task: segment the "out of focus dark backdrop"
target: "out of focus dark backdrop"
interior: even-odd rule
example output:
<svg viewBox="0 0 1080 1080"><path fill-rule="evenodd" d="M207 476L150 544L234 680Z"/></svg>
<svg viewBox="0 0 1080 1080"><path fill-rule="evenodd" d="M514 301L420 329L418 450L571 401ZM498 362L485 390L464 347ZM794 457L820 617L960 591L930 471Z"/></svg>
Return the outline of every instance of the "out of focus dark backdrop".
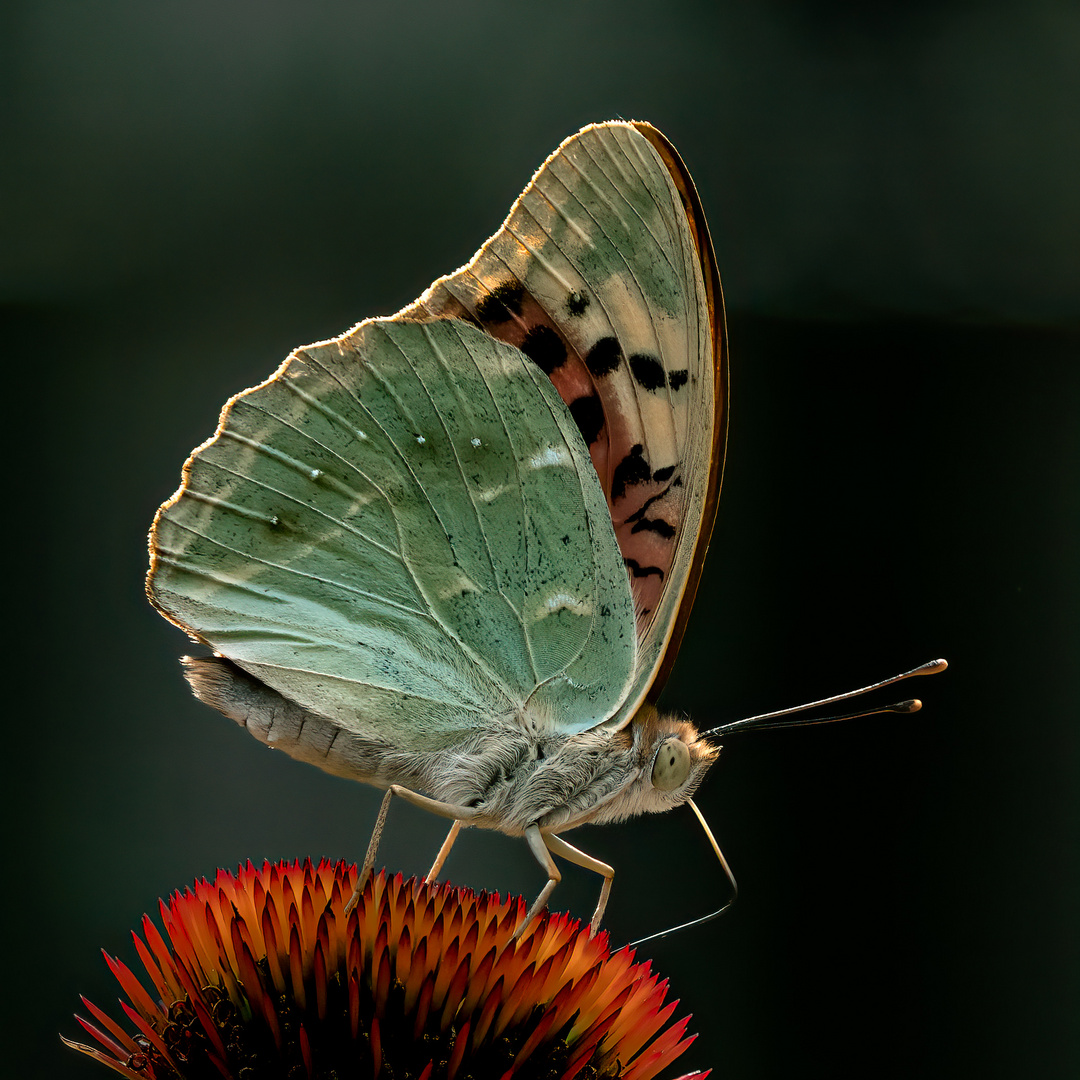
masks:
<svg viewBox="0 0 1080 1080"><path fill-rule="evenodd" d="M473 253L545 156L582 123L618 117L649 119L676 143L696 180L712 228L730 311L733 400L730 452L718 524L697 607L665 700L707 725L849 688L943 654L951 670L914 688L928 703L922 714L731 739L699 799L741 881L740 903L719 921L648 946L701 1036L680 1065L716 1068L716 1077L1073 1077L1080 1073L1078 495L1080 491L1080 169L1080 9L1051 1L919 4L618 2L71 3L40 0L7 8L0 43L0 293L4 315L9 706L5 718L5 1074L86 1078L105 1073L60 1046L56 1032L74 1035L79 992L107 1005L117 993L97 948L135 960L128 932L165 892L246 858L362 855L379 795L276 755L189 697L176 663L186 641L144 603L145 530L190 449L210 434L225 397L264 378L293 347L398 308ZM607 926L620 942L708 910L724 884L689 812L580 833L580 843L618 869ZM447 869L457 882L533 894L542 880L521 842L466 832ZM440 841L443 823L396 806L382 854L390 868L422 872ZM554 899L585 916L597 881L571 867Z"/></svg>

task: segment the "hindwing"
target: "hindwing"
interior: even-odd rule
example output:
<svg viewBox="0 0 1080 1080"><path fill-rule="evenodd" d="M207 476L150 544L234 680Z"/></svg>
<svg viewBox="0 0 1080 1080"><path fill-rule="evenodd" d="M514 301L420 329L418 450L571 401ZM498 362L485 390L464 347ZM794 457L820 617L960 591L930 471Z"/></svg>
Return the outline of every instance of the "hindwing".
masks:
<svg viewBox="0 0 1080 1080"><path fill-rule="evenodd" d="M282 695L350 731L406 747L447 743L498 718L530 713L562 731L583 731L617 710L628 693L636 658L632 599L601 489L582 440L551 384L519 351L458 320L364 322L346 336L296 351L267 383L238 395L225 407L217 434L188 459L181 489L158 513L151 536L150 598L170 619Z"/></svg>

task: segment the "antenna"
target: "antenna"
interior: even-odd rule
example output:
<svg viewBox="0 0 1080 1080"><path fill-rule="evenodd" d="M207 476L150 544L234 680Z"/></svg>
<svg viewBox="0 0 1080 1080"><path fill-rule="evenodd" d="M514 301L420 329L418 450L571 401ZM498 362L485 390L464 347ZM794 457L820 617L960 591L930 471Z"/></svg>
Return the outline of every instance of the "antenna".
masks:
<svg viewBox="0 0 1080 1080"><path fill-rule="evenodd" d="M937 659L923 664L906 672L853 691L825 698L796 707L763 714L724 724L701 733L701 737L748 729L765 730L834 722L886 712L908 714L919 711L923 705L919 699L912 699L864 711L826 717L804 718L774 722L779 718L852 698L882 688L911 677L940 673L949 666L944 659ZM732 871L703 815L692 799L687 799L686 803L697 817L724 871L732 890L730 898L718 910L629 943L629 949L662 938L672 933L703 924L726 912L734 903L738 895L738 886Z"/></svg>
<svg viewBox="0 0 1080 1080"><path fill-rule="evenodd" d="M949 665L944 659L935 659L903 673L856 690L821 699L798 706L759 715L723 724L701 733L702 737L712 735L725 735L732 732L749 729L758 730L769 730L834 722L887 712L898 713L915 713L922 707L921 701L916 698L864 711L825 717L804 718L774 722L778 718L846 700L874 691L912 677L934 674L944 671Z"/></svg>

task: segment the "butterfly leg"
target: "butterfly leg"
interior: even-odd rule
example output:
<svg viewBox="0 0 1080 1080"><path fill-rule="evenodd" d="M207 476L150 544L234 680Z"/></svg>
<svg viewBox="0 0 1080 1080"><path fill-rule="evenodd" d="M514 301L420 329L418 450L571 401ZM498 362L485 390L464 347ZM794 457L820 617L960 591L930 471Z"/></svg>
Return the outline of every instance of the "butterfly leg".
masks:
<svg viewBox="0 0 1080 1080"><path fill-rule="evenodd" d="M552 892L561 879L561 875L548 847L545 838L537 824L526 827L525 837L534 856L548 875L548 881L526 914L525 918L515 931L513 938L518 939L525 929L545 907Z"/></svg>
<svg viewBox="0 0 1080 1080"><path fill-rule="evenodd" d="M366 854L352 894L345 906L344 913L347 918L358 902L361 894L371 874L393 792L392 786L385 793L373 829Z"/></svg>
<svg viewBox="0 0 1080 1080"><path fill-rule="evenodd" d="M424 880L428 882L436 879L441 871L444 863L462 827L461 819L455 819L448 834L441 847L430 870Z"/></svg>
<svg viewBox="0 0 1080 1080"><path fill-rule="evenodd" d="M421 808L441 816L454 819L456 825L477 815L477 810L468 807L457 806L432 799L395 784L388 787L382 801L362 868L352 895L345 907L346 918L356 905L373 869L376 855L392 797L396 795ZM452 827L450 835L440 851L439 856L444 859L457 835ZM437 857L437 867L441 865Z"/></svg>
<svg viewBox="0 0 1080 1080"><path fill-rule="evenodd" d="M574 847L555 834L547 834L543 838L546 845L552 853L557 854L571 862L603 876L603 883L599 899L590 923L590 937L597 933L607 904L613 881L614 869L608 864L594 858Z"/></svg>

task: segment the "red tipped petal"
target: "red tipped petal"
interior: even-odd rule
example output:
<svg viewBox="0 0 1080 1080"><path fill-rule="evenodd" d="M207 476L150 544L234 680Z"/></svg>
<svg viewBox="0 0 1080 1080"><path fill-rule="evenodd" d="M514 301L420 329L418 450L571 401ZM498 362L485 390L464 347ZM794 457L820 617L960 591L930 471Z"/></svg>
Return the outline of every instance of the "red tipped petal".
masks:
<svg viewBox="0 0 1080 1080"><path fill-rule="evenodd" d="M596 1048L604 1036L613 1021L613 1017L609 1017L604 1023L594 1026L575 1048L576 1053L562 1075L562 1080L572 1080L588 1062Z"/></svg>
<svg viewBox="0 0 1080 1080"><path fill-rule="evenodd" d="M313 1056L308 1035L305 1026L301 1023L299 1026L299 1038L302 1057L306 1072L309 1080L314 1076Z"/></svg>
<svg viewBox="0 0 1080 1080"><path fill-rule="evenodd" d="M515 1057L515 1065L520 1065L532 1054L546 1037L555 1025L560 1016L558 1012L549 1009L542 1016L535 1029Z"/></svg>
<svg viewBox="0 0 1080 1080"><path fill-rule="evenodd" d="M389 994L392 978L392 969L388 950L384 949L379 958L379 964L374 989L374 1011L377 1018L382 1018Z"/></svg>
<svg viewBox="0 0 1080 1080"><path fill-rule="evenodd" d="M132 1003L146 1016L161 1016L159 1009L133 974L123 963L103 952L107 964Z"/></svg>
<svg viewBox="0 0 1080 1080"><path fill-rule="evenodd" d="M426 1025L434 993L435 981L434 973L429 972L422 983L415 1006L415 1017L413 1031L414 1038L419 1039Z"/></svg>
<svg viewBox="0 0 1080 1080"><path fill-rule="evenodd" d="M455 973L447 993L440 1020L440 1029L445 1032L449 1027L455 1016L467 986L469 973L467 962L462 962Z"/></svg>
<svg viewBox="0 0 1080 1080"><path fill-rule="evenodd" d="M694 1040L696 1036L680 1041L683 1032L689 1020L688 1016L666 1031L634 1060L624 1075L624 1080L649 1080L683 1053Z"/></svg>
<svg viewBox="0 0 1080 1080"><path fill-rule="evenodd" d="M471 1013L475 1008L485 993L495 964L496 950L493 946L474 968L470 975L467 993L461 1006L466 1013Z"/></svg>
<svg viewBox="0 0 1080 1080"><path fill-rule="evenodd" d="M294 998L298 1006L302 1010L306 1009L306 994L304 982L304 960L301 948L299 930L295 925L290 929L289 948L289 960L290 980Z"/></svg>
<svg viewBox="0 0 1080 1080"><path fill-rule="evenodd" d="M102 1010L95 1005L84 996L79 996L84 1005L99 1022L103 1024L107 1031L114 1037L124 1050L121 1052L121 1056L136 1052L138 1048L131 1036L124 1030Z"/></svg>
<svg viewBox="0 0 1080 1080"><path fill-rule="evenodd" d="M667 1023L679 1002L673 1001L663 1008L648 1022L632 1014L628 1017L626 1010L612 1032L612 1038L619 1038L619 1057L625 1061L630 1061L646 1042Z"/></svg>
<svg viewBox="0 0 1080 1080"><path fill-rule="evenodd" d="M454 1080L459 1069L469 1040L470 1024L467 1020L457 1032L448 1063L447 1076L448 1080Z"/></svg>
<svg viewBox="0 0 1080 1080"><path fill-rule="evenodd" d="M351 1036L354 1040L358 1037L359 1027L360 997L359 984L356 975L350 975L348 982L348 1003L350 1032Z"/></svg>
<svg viewBox="0 0 1080 1080"><path fill-rule="evenodd" d="M62 1041L69 1047L78 1051L108 1067L115 1072L132 1080L146 1080L146 1075L141 1072L137 1072L129 1068L123 1063L105 1055L95 1048L88 1045L69 1040L61 1036Z"/></svg>
<svg viewBox="0 0 1080 1080"><path fill-rule="evenodd" d="M370 1037L370 1042L373 1066L373 1075L377 1078L381 1070L382 1066L381 1032L378 1017L372 1019Z"/></svg>
<svg viewBox="0 0 1080 1080"><path fill-rule="evenodd" d="M328 983L327 972L327 966L324 956L322 942L316 942L313 966L313 976L315 985L317 1014L321 1022L326 1020Z"/></svg>
<svg viewBox="0 0 1080 1080"><path fill-rule="evenodd" d="M136 1044L125 1034L123 1038L124 1045L121 1045L88 1021L76 1014L75 1018L82 1028L118 1059L125 1060L138 1049Z"/></svg>
<svg viewBox="0 0 1080 1080"><path fill-rule="evenodd" d="M171 952L162 937L156 926L148 915L144 915L142 921L142 927L145 939L158 963L161 972L168 985L172 999L176 1000L184 995L175 971L175 965Z"/></svg>
<svg viewBox="0 0 1080 1080"><path fill-rule="evenodd" d="M136 1010L121 1002L122 1009L135 1026L139 1029L140 1033L153 1045L175 1071L178 1071L176 1064L168 1050L150 1022L140 1015Z"/></svg>
<svg viewBox="0 0 1080 1080"><path fill-rule="evenodd" d="M501 977L493 986L491 992L487 997L473 1028L472 1046L475 1050L481 1045L488 1032L501 1000L503 984Z"/></svg>

